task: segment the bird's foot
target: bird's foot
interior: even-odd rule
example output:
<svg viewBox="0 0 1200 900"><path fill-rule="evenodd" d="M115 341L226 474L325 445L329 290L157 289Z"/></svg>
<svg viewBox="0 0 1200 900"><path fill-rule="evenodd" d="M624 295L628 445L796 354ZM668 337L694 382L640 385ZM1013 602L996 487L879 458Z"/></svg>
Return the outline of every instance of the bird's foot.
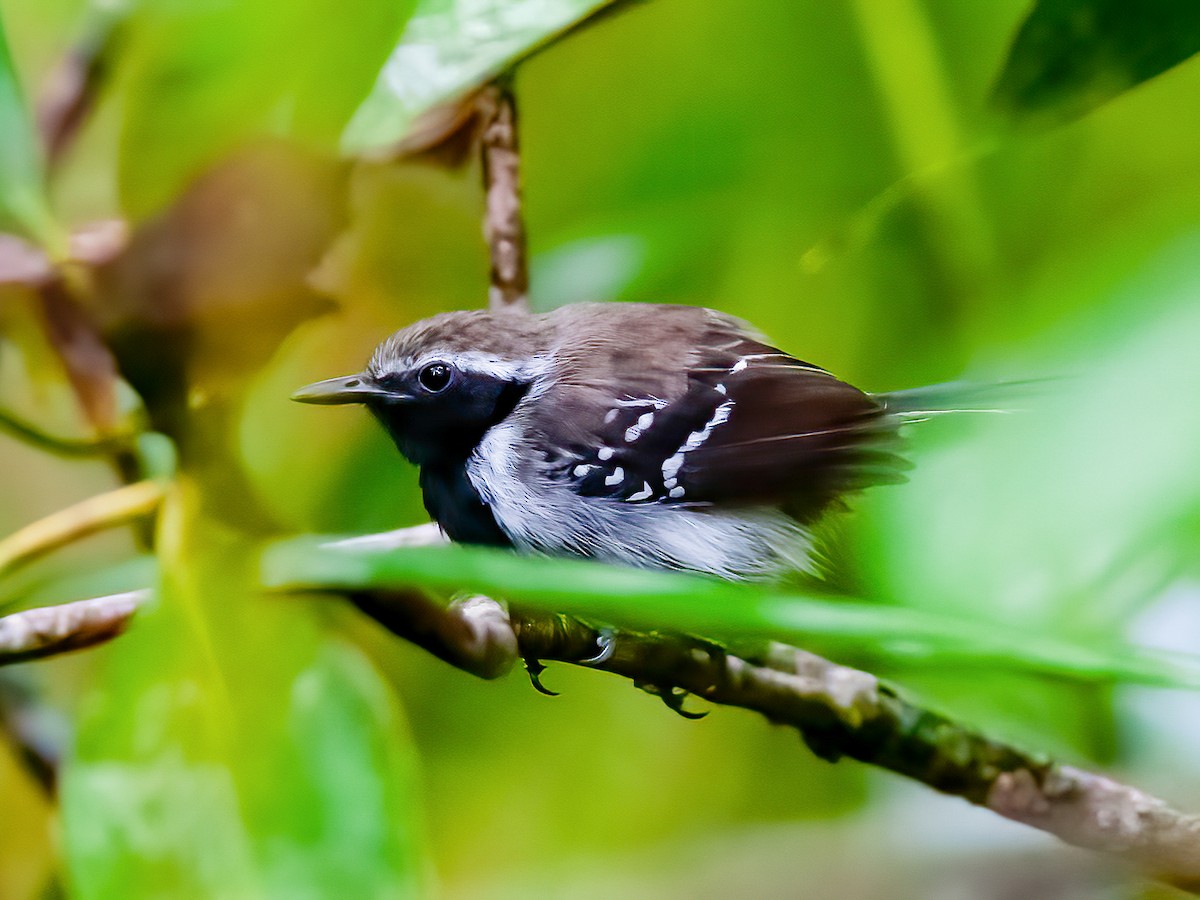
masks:
<svg viewBox="0 0 1200 900"><path fill-rule="evenodd" d="M541 683L540 676L547 668L540 660L530 657L524 657L523 661L527 674L534 689L545 696L559 696L559 692L554 691L547 688Z"/></svg>
<svg viewBox="0 0 1200 900"><path fill-rule="evenodd" d="M595 641L599 651L591 657L577 661L580 665L591 666L596 666L608 661L612 656L615 648L616 634L611 628L603 627L598 630Z"/></svg>
<svg viewBox="0 0 1200 900"><path fill-rule="evenodd" d="M694 720L702 719L708 715L707 711L694 712L684 709L683 705L686 699L690 696L690 692L682 688L675 686L665 688L652 684L635 682L635 686L657 697L670 709L685 719Z"/></svg>

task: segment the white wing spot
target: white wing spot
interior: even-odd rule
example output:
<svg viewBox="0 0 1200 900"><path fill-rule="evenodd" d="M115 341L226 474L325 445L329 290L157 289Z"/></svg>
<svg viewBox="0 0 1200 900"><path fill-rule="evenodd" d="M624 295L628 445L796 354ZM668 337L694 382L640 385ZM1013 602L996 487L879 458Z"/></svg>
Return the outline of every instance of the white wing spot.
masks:
<svg viewBox="0 0 1200 900"><path fill-rule="evenodd" d="M664 479L664 487L668 489L674 488L677 484L677 478L673 477L668 477Z"/></svg>
<svg viewBox="0 0 1200 900"><path fill-rule="evenodd" d="M626 442L633 442L637 440L645 430L649 428L653 421L654 417L653 411L640 415L636 424L627 428L624 435Z"/></svg>
<svg viewBox="0 0 1200 900"><path fill-rule="evenodd" d="M574 476L578 478L583 478L595 467L587 464L580 464L575 467L573 471Z"/></svg>
<svg viewBox="0 0 1200 900"><path fill-rule="evenodd" d="M616 419L620 412L619 408L614 408L607 412L604 418L604 424L611 424Z"/></svg>
<svg viewBox="0 0 1200 900"><path fill-rule="evenodd" d="M748 359L744 357L736 362L730 370L730 374L736 374L746 369L748 365Z"/></svg>
<svg viewBox="0 0 1200 900"><path fill-rule="evenodd" d="M723 395L727 394L727 389L723 383L719 383L715 386L715 390L719 393Z"/></svg>
<svg viewBox="0 0 1200 900"><path fill-rule="evenodd" d="M734 400L730 399L725 401L717 407L712 416L701 430L690 433L684 444L680 446L676 453L667 459L661 466L665 485L667 481L675 479L684 461L684 454L700 447L711 435L716 428L727 421L735 404Z"/></svg>
<svg viewBox="0 0 1200 900"><path fill-rule="evenodd" d="M684 461L683 450L677 452L662 463L662 472L665 480L675 479Z"/></svg>
<svg viewBox="0 0 1200 900"><path fill-rule="evenodd" d="M619 466L614 469L613 473L605 478L605 485L610 486L614 486L622 482L624 478L624 471L622 467Z"/></svg>
<svg viewBox="0 0 1200 900"><path fill-rule="evenodd" d="M612 458L614 452L612 448L606 447L602 447L598 450L597 457L602 461L606 461Z"/></svg>
<svg viewBox="0 0 1200 900"><path fill-rule="evenodd" d="M684 496L685 492L684 488L680 486L676 486L670 490L669 497L673 499L678 499Z"/></svg>
<svg viewBox="0 0 1200 900"><path fill-rule="evenodd" d="M653 495L653 490L648 482L644 482L642 490L626 498L629 502L639 501L647 499Z"/></svg>

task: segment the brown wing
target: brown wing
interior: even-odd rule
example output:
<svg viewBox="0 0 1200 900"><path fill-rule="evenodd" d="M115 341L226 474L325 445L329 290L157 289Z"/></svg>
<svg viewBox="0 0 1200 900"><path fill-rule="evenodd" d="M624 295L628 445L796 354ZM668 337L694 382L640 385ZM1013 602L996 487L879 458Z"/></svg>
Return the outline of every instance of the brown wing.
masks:
<svg viewBox="0 0 1200 900"><path fill-rule="evenodd" d="M683 498L713 502L778 501L801 521L811 520L840 496L875 484L902 481L906 462L894 452L897 442L895 422L874 399L826 372L762 344L746 342L738 359L728 367L719 364L694 373L692 382L710 389L706 403L717 405L699 433L692 432L677 453L683 457L677 477Z"/></svg>
<svg viewBox="0 0 1200 900"><path fill-rule="evenodd" d="M664 387L656 393L645 378L639 379L634 393L598 401L589 385L586 404L575 404L575 413L585 412L587 438L581 438L579 415L565 415L561 424L548 419L540 423L551 468L583 494L629 501L700 505L769 503L782 505L802 522L813 519L841 495L875 484L902 480L906 463L895 453L896 423L876 400L822 370L794 358L730 326L732 319L712 318L688 364L659 379Z"/></svg>

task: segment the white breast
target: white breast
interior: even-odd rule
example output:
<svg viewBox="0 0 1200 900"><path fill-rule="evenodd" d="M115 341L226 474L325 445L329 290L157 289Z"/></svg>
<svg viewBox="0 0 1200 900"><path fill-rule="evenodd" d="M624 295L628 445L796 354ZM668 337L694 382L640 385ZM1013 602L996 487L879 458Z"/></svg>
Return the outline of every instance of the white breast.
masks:
<svg viewBox="0 0 1200 900"><path fill-rule="evenodd" d="M557 555L572 555L643 567L691 570L732 580L759 580L775 578L791 571L811 569L811 535L788 516L770 507L740 508L735 511L666 503L635 503L607 498L579 496L569 485L553 479L535 465L533 453L517 453L522 423L509 419L489 430L468 461L467 473L472 485L491 509L499 525L519 550Z"/></svg>

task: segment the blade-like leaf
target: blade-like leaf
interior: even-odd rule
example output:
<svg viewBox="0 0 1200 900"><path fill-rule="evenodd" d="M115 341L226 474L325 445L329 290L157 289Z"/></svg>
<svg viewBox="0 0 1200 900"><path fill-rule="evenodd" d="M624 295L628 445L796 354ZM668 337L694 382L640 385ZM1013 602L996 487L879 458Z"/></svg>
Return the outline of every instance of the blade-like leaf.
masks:
<svg viewBox="0 0 1200 900"><path fill-rule="evenodd" d="M26 104L15 72L2 21L0 19L0 226L11 225L40 243L55 256L62 255L64 244L63 236L50 211L43 187L44 176L41 157L28 115Z"/></svg>
<svg viewBox="0 0 1200 900"><path fill-rule="evenodd" d="M993 92L993 103L1019 124L1053 125L1081 116L1135 86L1167 70L1200 51L1200 5L1186 0L1146 0L1134 3L1117 0L1038 0L1014 39Z"/></svg>
<svg viewBox="0 0 1200 900"><path fill-rule="evenodd" d="M371 92L355 113L343 136L342 145L347 152L360 153L393 145L403 138L417 115L434 105L474 88L501 71L506 65L613 2L609 0L421 0L403 38L393 51Z"/></svg>
<svg viewBox="0 0 1200 900"><path fill-rule="evenodd" d="M263 558L264 585L272 589L357 590L418 586L439 590L463 590L529 602L552 610L628 627L686 632L717 638L755 636L794 641L812 649L815 644L846 647L888 659L986 664L1086 680L1117 680L1156 685L1200 687L1200 659L1162 656L1133 648L1084 646L986 623L946 617L907 608L798 595L681 574L623 568L567 559L532 559L490 549L456 546L382 550L342 545L313 537L276 544Z"/></svg>

